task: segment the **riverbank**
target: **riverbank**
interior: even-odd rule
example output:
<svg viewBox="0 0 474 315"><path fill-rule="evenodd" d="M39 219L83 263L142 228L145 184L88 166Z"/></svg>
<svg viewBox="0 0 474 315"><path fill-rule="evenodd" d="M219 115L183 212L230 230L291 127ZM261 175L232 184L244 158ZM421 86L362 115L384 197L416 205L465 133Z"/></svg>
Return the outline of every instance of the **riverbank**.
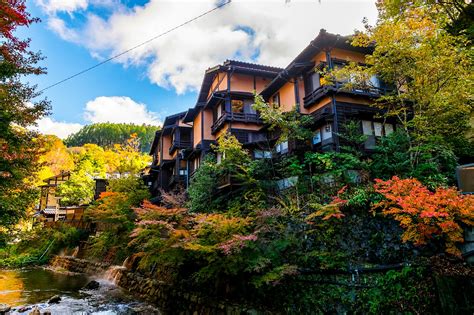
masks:
<svg viewBox="0 0 474 315"><path fill-rule="evenodd" d="M165 314L226 314L230 315L251 314L263 314L264 312L248 306L238 305L223 301L216 301L196 292L186 292L172 286L163 281L148 278L136 272L132 271L125 266L111 266L103 263L91 262L87 260L68 256L55 256L49 263L50 268L54 270L67 271L86 274L92 277L104 277L117 285L139 299L149 302L156 306Z"/></svg>
<svg viewBox="0 0 474 315"><path fill-rule="evenodd" d="M0 270L0 304L4 303L10 307L9 315L31 314L35 308L42 314L58 314L62 315L71 314L128 314L160 314L159 309L145 302L138 299L109 281L102 279L98 288L89 288L87 285L91 279L87 274L56 272L46 268L35 267L26 269L6 270Z"/></svg>

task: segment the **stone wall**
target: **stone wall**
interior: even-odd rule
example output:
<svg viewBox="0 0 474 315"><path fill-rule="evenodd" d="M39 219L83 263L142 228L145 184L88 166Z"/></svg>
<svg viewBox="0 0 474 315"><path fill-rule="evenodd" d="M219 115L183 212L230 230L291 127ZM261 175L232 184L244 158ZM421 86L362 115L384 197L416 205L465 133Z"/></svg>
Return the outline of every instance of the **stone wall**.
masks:
<svg viewBox="0 0 474 315"><path fill-rule="evenodd" d="M158 306L163 314L180 314L184 315L205 314L225 314L230 315L253 314L263 314L264 312L245 306L232 304L224 301L219 301L205 296L199 292L184 292L162 281L151 279L120 266L112 266L102 263L93 262L68 256L56 256L50 261L50 265L53 269L88 274L94 277L107 279L116 282L114 283L138 298L149 302Z"/></svg>

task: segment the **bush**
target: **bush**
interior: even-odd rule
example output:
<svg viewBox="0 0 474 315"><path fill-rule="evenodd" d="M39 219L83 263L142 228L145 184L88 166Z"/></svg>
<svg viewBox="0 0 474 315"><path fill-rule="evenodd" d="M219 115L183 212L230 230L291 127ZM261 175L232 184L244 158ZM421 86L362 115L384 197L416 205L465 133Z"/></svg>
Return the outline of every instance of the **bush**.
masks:
<svg viewBox="0 0 474 315"><path fill-rule="evenodd" d="M53 228L44 228L40 226L35 227L33 230L24 232L16 237L20 240L18 241L11 240L11 242L5 246L0 248L0 267L7 267L12 268L21 267L32 264L42 264L47 262L52 255L57 254L62 250L75 247L79 245L80 241L84 240L88 236L85 232L66 225L60 225L59 227Z"/></svg>

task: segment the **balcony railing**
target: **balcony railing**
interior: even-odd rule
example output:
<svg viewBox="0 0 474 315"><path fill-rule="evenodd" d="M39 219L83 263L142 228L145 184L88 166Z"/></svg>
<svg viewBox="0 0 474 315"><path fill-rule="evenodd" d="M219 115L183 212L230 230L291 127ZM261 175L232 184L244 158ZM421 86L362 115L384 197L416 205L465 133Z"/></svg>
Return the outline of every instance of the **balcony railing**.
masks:
<svg viewBox="0 0 474 315"><path fill-rule="evenodd" d="M171 146L169 150L169 153L172 154L174 150L179 149L185 149L192 148L192 143L191 141L187 141L179 140L181 141L174 140L176 141L173 141Z"/></svg>
<svg viewBox="0 0 474 315"><path fill-rule="evenodd" d="M214 123L211 128L213 134L214 133L218 131L224 124L226 122L230 121L248 123L254 123L259 124L263 122L257 113L246 113L224 112Z"/></svg>
<svg viewBox="0 0 474 315"><path fill-rule="evenodd" d="M304 102L304 106L307 107L316 102L320 98L330 91L339 91L348 93L376 98L382 95L386 94L391 91L391 89L385 88L377 88L373 87L367 88L355 88L349 89L344 86L346 83L342 82L338 82L332 85L324 85L317 88L303 98Z"/></svg>

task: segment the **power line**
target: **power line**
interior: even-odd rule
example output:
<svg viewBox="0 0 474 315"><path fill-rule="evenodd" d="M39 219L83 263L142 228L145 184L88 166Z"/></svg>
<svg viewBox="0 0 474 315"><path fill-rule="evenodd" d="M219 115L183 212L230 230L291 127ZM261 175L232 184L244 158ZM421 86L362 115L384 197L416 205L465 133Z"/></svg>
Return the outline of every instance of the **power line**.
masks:
<svg viewBox="0 0 474 315"><path fill-rule="evenodd" d="M211 9L203 13L172 28L139 44L117 54L107 59L92 66L74 74L59 81L40 90L39 93L63 83L85 73L94 69L106 63L115 59L149 43L180 28L209 14L221 8L230 3L233 0L228 0L222 3Z"/></svg>

